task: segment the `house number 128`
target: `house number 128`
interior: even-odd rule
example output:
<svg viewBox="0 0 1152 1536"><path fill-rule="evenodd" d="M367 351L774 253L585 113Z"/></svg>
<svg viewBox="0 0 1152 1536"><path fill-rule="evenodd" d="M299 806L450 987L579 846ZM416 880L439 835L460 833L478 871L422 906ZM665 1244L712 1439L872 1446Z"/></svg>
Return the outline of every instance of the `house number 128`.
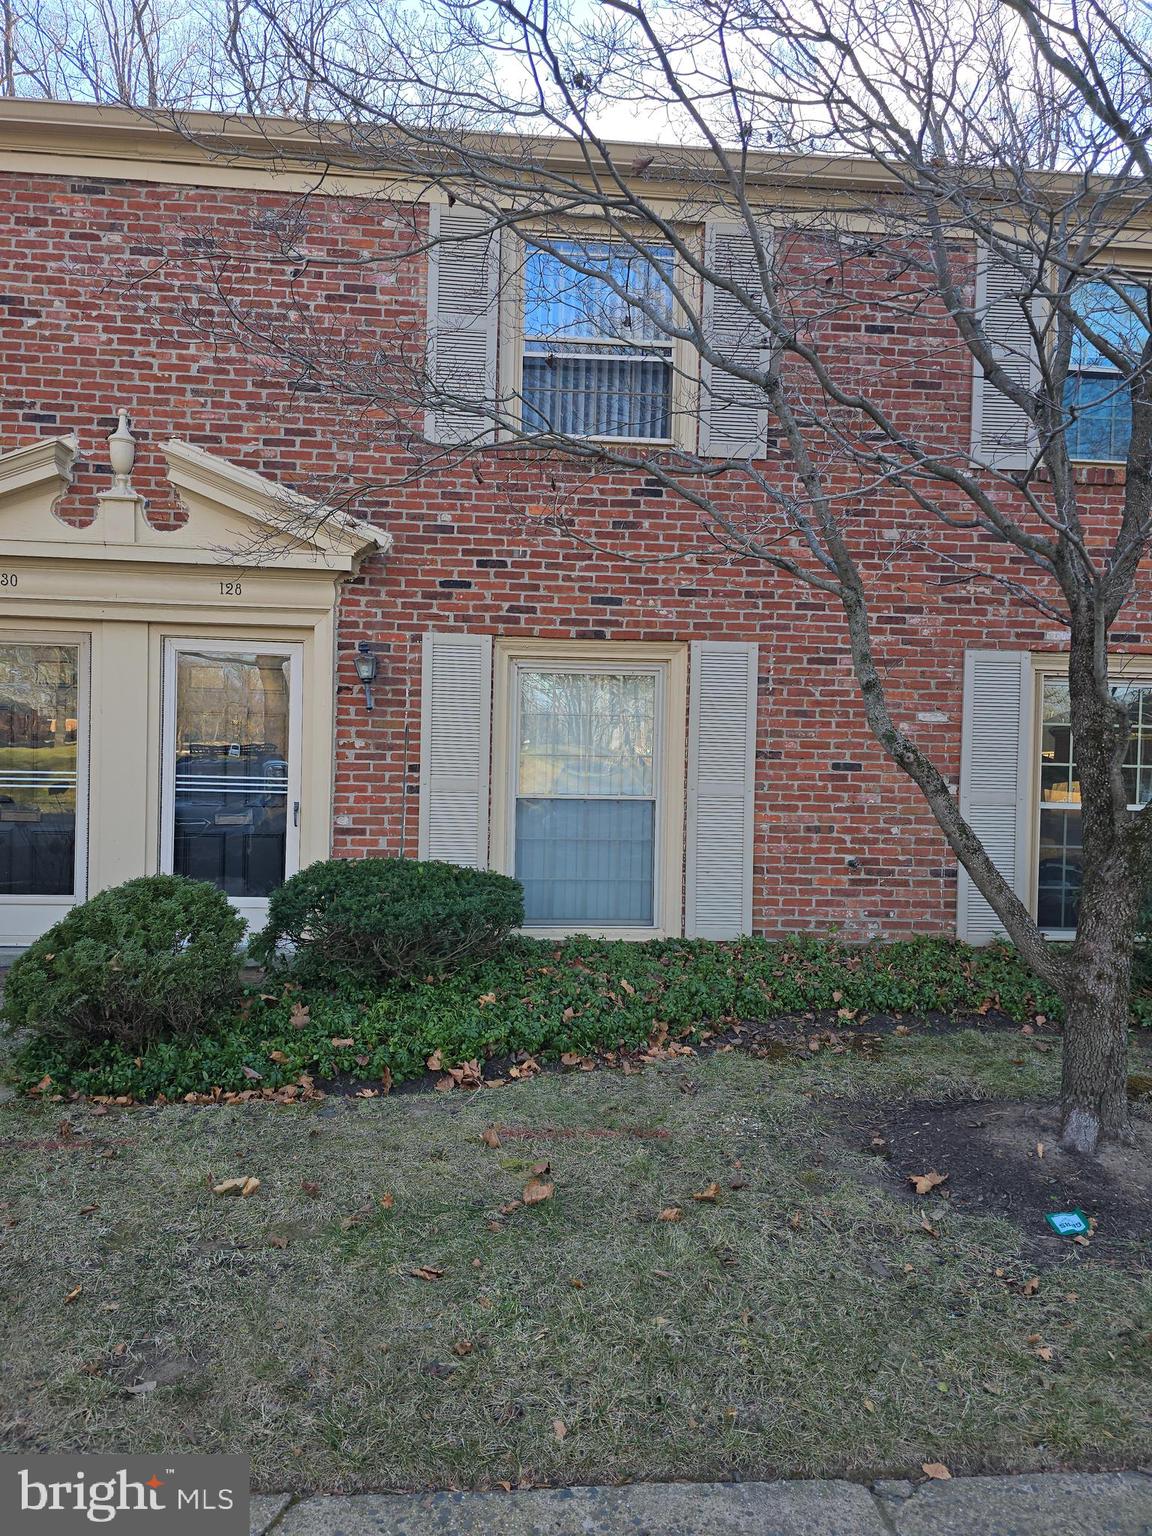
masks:
<svg viewBox="0 0 1152 1536"><path fill-rule="evenodd" d="M221 581L219 584L220 596L239 597L242 595L242 583L238 581Z"/></svg>

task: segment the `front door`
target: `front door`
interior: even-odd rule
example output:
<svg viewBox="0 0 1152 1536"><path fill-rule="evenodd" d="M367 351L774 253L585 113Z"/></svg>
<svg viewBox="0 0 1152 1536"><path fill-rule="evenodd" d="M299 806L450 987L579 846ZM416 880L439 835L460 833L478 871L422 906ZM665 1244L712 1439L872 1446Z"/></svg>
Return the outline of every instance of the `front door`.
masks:
<svg viewBox="0 0 1152 1536"><path fill-rule="evenodd" d="M87 635L5 631L0 638L0 945L26 945L85 898L89 649Z"/></svg>
<svg viewBox="0 0 1152 1536"><path fill-rule="evenodd" d="M208 882L227 894L255 930L265 921L268 896L299 866L300 760L299 717L301 649L298 645L183 639L166 641L164 696L165 745L162 781L161 869Z"/></svg>

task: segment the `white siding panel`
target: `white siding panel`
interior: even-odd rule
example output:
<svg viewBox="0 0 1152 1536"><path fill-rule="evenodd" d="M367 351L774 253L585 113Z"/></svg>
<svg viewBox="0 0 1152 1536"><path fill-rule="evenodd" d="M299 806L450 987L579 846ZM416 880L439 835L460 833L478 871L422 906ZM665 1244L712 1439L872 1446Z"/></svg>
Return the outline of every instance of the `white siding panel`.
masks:
<svg viewBox="0 0 1152 1536"><path fill-rule="evenodd" d="M751 933L756 711L758 650L754 643L693 642L691 654L688 767L686 888L686 932L689 937L730 938Z"/></svg>
<svg viewBox="0 0 1152 1536"><path fill-rule="evenodd" d="M700 452L714 457L760 457L765 453L768 415L763 389L702 361L700 389ZM702 326L710 342L726 360L755 368L767 367L769 349L763 329L740 301L722 287L704 281ZM744 224L711 222L705 232L705 267L730 280L737 289L754 295L763 292L753 240Z"/></svg>
<svg viewBox="0 0 1152 1536"><path fill-rule="evenodd" d="M476 210L432 206L429 211L428 326L428 369L431 396L424 429L429 440L450 445L492 441L493 428L482 412L494 408L497 396L497 349L500 275L499 244L487 216ZM467 402L476 402L477 411L467 409Z"/></svg>
<svg viewBox="0 0 1152 1536"><path fill-rule="evenodd" d="M485 868L488 862L489 785L492 672L492 641L490 636L428 633L423 642L419 856L466 866Z"/></svg>
<svg viewBox="0 0 1152 1536"><path fill-rule="evenodd" d="M1027 653L969 650L965 658L960 810L980 839L993 862L1026 906L1030 899L1031 883L1032 727L1033 689L1030 659ZM976 945L1004 935L1002 924L962 868L958 871L958 936Z"/></svg>

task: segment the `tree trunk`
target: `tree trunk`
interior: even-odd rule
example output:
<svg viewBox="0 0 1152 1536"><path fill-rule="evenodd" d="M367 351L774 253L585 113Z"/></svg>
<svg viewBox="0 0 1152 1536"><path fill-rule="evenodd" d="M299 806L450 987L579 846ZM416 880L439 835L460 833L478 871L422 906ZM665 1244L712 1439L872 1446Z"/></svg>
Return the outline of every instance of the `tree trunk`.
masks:
<svg viewBox="0 0 1152 1536"><path fill-rule="evenodd" d="M1133 929L1114 913L1098 911L1095 916L1083 910L1064 1001L1065 1013L1061 1091L1061 1145L1068 1151L1092 1154L1100 1140L1130 1141L1127 1095L1128 1040L1133 949Z"/></svg>

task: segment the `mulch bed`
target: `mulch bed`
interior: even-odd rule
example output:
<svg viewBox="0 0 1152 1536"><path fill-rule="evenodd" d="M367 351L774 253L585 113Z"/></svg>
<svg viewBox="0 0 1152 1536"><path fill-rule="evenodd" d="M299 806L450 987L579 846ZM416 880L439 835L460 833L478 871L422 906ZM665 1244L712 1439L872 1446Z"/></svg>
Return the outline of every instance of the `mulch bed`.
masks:
<svg viewBox="0 0 1152 1536"><path fill-rule="evenodd" d="M846 1130L852 1142L887 1162L892 1184L919 1205L949 1204L959 1211L1003 1216L1019 1227L1026 1240L1026 1252L1037 1265L1072 1263L1087 1255L1133 1268L1152 1265L1152 1118L1144 1108L1132 1107L1136 1141L1133 1147L1104 1147L1095 1159L1063 1153L1058 1144L1058 1122L1051 1105L979 1100L874 1104L862 1119L858 1108ZM1045 1213L1078 1208L1097 1222L1096 1229L1086 1246L1052 1233L1044 1221ZM948 1178L923 1198L916 1195L910 1179L934 1171Z"/></svg>

